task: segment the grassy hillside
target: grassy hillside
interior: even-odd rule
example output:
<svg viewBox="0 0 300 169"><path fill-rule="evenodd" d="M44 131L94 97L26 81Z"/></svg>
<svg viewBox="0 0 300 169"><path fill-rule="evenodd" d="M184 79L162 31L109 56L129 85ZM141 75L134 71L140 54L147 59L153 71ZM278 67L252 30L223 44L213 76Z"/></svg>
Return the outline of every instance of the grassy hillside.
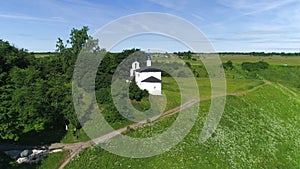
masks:
<svg viewBox="0 0 300 169"><path fill-rule="evenodd" d="M220 57L224 63L230 60L233 62L233 69L225 69L227 85L227 92L230 96L227 97L226 108L219 125L216 131L210 139L204 144L198 143L200 133L202 129L210 104L210 100L201 102L199 116L192 130L185 139L169 151L158 156L142 159L133 159L116 156L98 147L93 147L85 149L68 164L66 168L163 168L195 168L289 168L300 168L300 114L300 85L299 87L300 78L299 57L287 57L275 56L270 59L268 55L263 57L244 55L246 56L229 55L225 55ZM131 131L127 134L133 137L149 137L160 133L164 131L176 120L177 114L173 115ZM184 61L191 63L191 67L195 75L199 75L196 79L201 99L209 99L211 92L210 81L204 68L199 60L192 59ZM181 104L179 89L174 79L170 77L163 77L163 90L168 101L165 110L169 110ZM270 64L269 69L248 72L242 69L241 63L246 62L255 62L263 60ZM64 137L60 142L69 143L88 140L83 130L79 130L80 139L74 141L72 131ZM149 108L149 102L145 97L141 102L132 101L133 105L141 110L145 110ZM111 122L111 125L117 128L124 127L132 122L126 121ZM51 158L45 162L36 167L47 167L53 165L57 162ZM194 93L188 90L187 96L193 97ZM154 99L163 100L160 96L152 96ZM186 81L183 79L185 85L189 85L190 81ZM112 113L108 111L108 116Z"/></svg>
<svg viewBox="0 0 300 169"><path fill-rule="evenodd" d="M170 77L164 77L163 80L163 90L164 92L167 96L168 101L167 103L166 110L169 110L181 104L180 95L180 91L174 79ZM262 85L264 82L262 80L256 79L236 79L228 78L226 79L227 91L229 93L233 93L245 91L257 86ZM211 93L211 85L210 80L211 79L203 77L205 78L196 78L196 80L199 90L200 98L202 99L210 97ZM189 84L189 81L184 82ZM195 93L191 93L192 96Z"/></svg>
<svg viewBox="0 0 300 169"><path fill-rule="evenodd" d="M242 97L233 96L227 97L227 105L219 126L215 134L205 144L198 144L199 134L203 126L203 121L208 110L209 102L205 102L201 103L201 110L196 124L186 138L180 143L169 151L161 155L144 159L132 159L117 156L105 151L98 147L89 148L85 150L69 164L66 168L160 168L164 166L163 168L299 168L300 150L300 124L298 123L300 119L300 107L299 98L296 98L280 86L272 84L261 88ZM174 116L168 118L138 129L129 135L142 137L149 136L150 131L159 133L172 123Z"/></svg>
<svg viewBox="0 0 300 169"><path fill-rule="evenodd" d="M199 135L203 127L203 122L207 116L207 112L209 108L210 101L201 102L199 117L194 127L187 137L180 143L169 151L161 155L144 159L133 159L116 156L98 147L93 147L82 151L80 155L66 167L69 168L80 168L83 164L89 168L161 168L162 165L165 168L300 168L300 140L299 133L300 125L298 124L300 117L298 113L300 109L300 103L299 86L300 76L299 67L295 66L283 66L283 64L294 65L299 65L299 57L290 57L286 58L278 56L272 58L247 56L240 58L234 56L232 57L228 56L222 58L223 63L232 60L235 68L226 70L227 84L227 92L231 94L238 93L243 93L242 96L228 96L225 111L218 127L212 138L202 145L198 143ZM127 134L134 137L149 137L164 131L176 120L177 114L139 128L134 131ZM163 87L164 91L168 98L167 109L180 105L179 91L175 82L172 78L165 77ZM205 75L205 71L199 62L194 60L189 60L194 68L199 72L201 78L197 78L197 82L202 99L210 96L210 84L209 79ZM242 69L240 64L246 61L253 62L262 60L267 62L271 65L268 69L252 72L248 72ZM248 90L265 83L263 79L270 81L271 83L249 93L244 92Z"/></svg>
<svg viewBox="0 0 300 169"><path fill-rule="evenodd" d="M300 91L300 66L286 66L288 67L280 66L271 66L270 68L262 71L259 71L258 74L264 78L270 81L282 84L296 91Z"/></svg>

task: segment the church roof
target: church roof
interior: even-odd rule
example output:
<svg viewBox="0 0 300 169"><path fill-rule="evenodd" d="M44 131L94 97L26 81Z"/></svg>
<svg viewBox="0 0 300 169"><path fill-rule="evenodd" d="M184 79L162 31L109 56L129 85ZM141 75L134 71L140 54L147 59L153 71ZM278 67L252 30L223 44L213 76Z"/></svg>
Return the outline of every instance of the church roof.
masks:
<svg viewBox="0 0 300 169"><path fill-rule="evenodd" d="M160 84L161 80L156 78L152 76L148 78L141 81L142 82L147 82L154 83L158 83L159 82Z"/></svg>
<svg viewBox="0 0 300 169"><path fill-rule="evenodd" d="M159 69L154 68L150 67L143 67L134 71L139 72L161 72L161 70Z"/></svg>

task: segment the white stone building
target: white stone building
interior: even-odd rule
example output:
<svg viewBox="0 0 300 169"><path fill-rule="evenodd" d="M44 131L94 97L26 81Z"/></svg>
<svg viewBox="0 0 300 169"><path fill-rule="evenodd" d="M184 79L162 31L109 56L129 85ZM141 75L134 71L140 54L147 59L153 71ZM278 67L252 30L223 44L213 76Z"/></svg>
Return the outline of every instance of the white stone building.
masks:
<svg viewBox="0 0 300 169"><path fill-rule="evenodd" d="M147 66L145 67L140 68L139 64L140 63L136 61L132 63L132 68L130 71L130 77L131 79L135 78L135 81L139 88L143 90L145 89L150 93L148 94L156 95L160 95L162 94L161 90L162 86L161 74L161 70L154 68L151 67L151 58L149 54L147 57Z"/></svg>

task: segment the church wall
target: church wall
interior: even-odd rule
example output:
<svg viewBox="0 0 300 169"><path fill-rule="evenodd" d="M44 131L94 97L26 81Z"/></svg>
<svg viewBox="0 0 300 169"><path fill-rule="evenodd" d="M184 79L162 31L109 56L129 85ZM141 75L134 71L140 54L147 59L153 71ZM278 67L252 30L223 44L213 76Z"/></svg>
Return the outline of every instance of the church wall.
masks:
<svg viewBox="0 0 300 169"><path fill-rule="evenodd" d="M161 95L161 83L156 83L142 82L141 85L141 89L144 90L144 89L148 90L149 93L153 95Z"/></svg>
<svg viewBox="0 0 300 169"><path fill-rule="evenodd" d="M135 79L136 83L139 87L140 89L144 90L144 89L148 90L149 93L153 95L161 95L161 83L157 83L141 82L144 80L152 76L156 78L161 80L161 72L135 72Z"/></svg>

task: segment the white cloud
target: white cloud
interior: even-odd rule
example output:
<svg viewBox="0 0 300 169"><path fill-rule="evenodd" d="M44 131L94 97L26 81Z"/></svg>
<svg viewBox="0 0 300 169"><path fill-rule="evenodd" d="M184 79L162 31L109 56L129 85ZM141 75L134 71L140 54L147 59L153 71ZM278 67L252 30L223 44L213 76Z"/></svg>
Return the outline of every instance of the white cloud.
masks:
<svg viewBox="0 0 300 169"><path fill-rule="evenodd" d="M218 0L218 1L221 5L239 10L245 15L250 15L263 12L269 11L274 9L279 8L283 6L294 2L298 2L298 0L263 0L259 1L255 0L234 0L236 1L228 0Z"/></svg>
<svg viewBox="0 0 300 169"><path fill-rule="evenodd" d="M149 2L154 3L161 6L165 8L167 8L175 10L180 10L184 9L184 6L189 2L185 0L148 0Z"/></svg>
<svg viewBox="0 0 300 169"><path fill-rule="evenodd" d="M243 31L237 32L233 32L234 34L243 35L276 35L281 34L284 32L276 30L272 30L268 29L269 30L265 30L259 29L261 30L253 30Z"/></svg>
<svg viewBox="0 0 300 169"><path fill-rule="evenodd" d="M205 19L197 14L192 14L192 16L201 21L205 21Z"/></svg>
<svg viewBox="0 0 300 169"><path fill-rule="evenodd" d="M30 16L22 14L0 14L0 18L12 19L25 20L37 21L54 22L65 22L64 18L60 17L55 17L45 18Z"/></svg>

